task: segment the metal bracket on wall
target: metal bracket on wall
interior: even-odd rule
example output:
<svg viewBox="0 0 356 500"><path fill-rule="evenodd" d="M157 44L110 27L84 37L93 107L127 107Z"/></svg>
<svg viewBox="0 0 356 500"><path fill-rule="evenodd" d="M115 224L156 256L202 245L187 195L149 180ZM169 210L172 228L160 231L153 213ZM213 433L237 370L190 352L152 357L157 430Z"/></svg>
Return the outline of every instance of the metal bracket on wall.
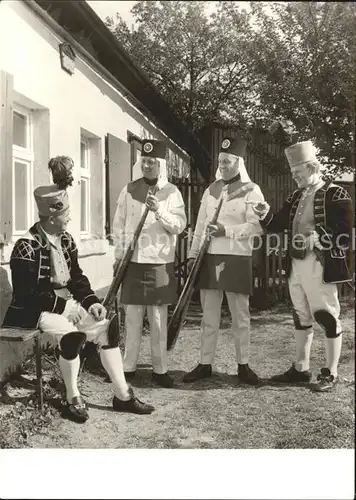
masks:
<svg viewBox="0 0 356 500"><path fill-rule="evenodd" d="M71 46L68 42L64 42L59 45L59 49L61 65L62 69L63 69L71 75L74 73L75 67L75 62L76 56L74 51Z"/></svg>

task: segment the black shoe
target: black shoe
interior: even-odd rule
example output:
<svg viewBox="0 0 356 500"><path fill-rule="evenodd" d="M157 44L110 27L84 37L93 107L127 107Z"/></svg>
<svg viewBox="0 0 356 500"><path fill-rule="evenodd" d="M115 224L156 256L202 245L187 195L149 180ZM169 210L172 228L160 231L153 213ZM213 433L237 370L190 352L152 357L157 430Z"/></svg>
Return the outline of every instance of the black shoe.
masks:
<svg viewBox="0 0 356 500"><path fill-rule="evenodd" d="M63 411L63 417L78 423L83 423L87 421L89 417L89 412L88 414L87 406L85 402L81 396L76 396L72 398L71 403L67 401Z"/></svg>
<svg viewBox="0 0 356 500"><path fill-rule="evenodd" d="M247 363L245 364L238 364L238 380L241 382L251 385L257 385L261 383L261 381L257 374L251 369Z"/></svg>
<svg viewBox="0 0 356 500"><path fill-rule="evenodd" d="M154 372L152 374L152 381L165 388L172 388L174 384L173 381L173 379L167 374L169 373L159 374L158 374Z"/></svg>
<svg viewBox="0 0 356 500"><path fill-rule="evenodd" d="M287 371L281 374L270 377L270 381L277 383L288 384L288 383L295 384L303 384L310 383L312 376L311 372L308 370L302 371L298 371L293 364Z"/></svg>
<svg viewBox="0 0 356 500"><path fill-rule="evenodd" d="M320 373L317 377L317 382L313 388L314 391L319 392L326 392L332 390L338 382L338 378L331 374L330 370L327 368L322 368Z"/></svg>
<svg viewBox="0 0 356 500"><path fill-rule="evenodd" d="M137 371L133 371L131 372L124 372L125 377L126 381L130 381L130 380L134 379L136 372ZM111 376L107 375L104 380L104 382L109 383L111 383L112 382L110 377Z"/></svg>
<svg viewBox="0 0 356 500"><path fill-rule="evenodd" d="M121 412L127 412L137 414L150 414L156 409L151 405L149 405L139 400L134 394L132 388L129 389L131 399L127 401L123 401L114 396L113 401L113 410Z"/></svg>
<svg viewBox="0 0 356 500"><path fill-rule="evenodd" d="M212 373L212 366L209 364L201 364L199 363L196 368L195 368L190 372L186 373L183 378L183 382L193 382L202 379L211 377Z"/></svg>

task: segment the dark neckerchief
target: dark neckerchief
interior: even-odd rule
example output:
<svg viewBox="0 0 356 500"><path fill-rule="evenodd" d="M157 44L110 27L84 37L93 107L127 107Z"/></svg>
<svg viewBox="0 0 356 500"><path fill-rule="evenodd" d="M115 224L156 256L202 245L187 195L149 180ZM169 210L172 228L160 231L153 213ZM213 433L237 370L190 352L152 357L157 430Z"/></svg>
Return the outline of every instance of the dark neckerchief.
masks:
<svg viewBox="0 0 356 500"><path fill-rule="evenodd" d="M232 178L228 180L226 180L222 179L225 185L228 185L240 180L240 174L238 174Z"/></svg>
<svg viewBox="0 0 356 500"><path fill-rule="evenodd" d="M149 185L149 186L153 186L157 183L158 179L157 178L153 179L149 179L145 177L143 177L145 183Z"/></svg>

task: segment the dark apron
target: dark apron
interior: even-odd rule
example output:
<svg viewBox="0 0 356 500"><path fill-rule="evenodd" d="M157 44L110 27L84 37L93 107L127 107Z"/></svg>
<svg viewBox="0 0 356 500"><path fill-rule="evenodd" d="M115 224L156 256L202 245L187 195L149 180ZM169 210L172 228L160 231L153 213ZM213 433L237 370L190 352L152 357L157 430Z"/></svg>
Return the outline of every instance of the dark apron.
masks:
<svg viewBox="0 0 356 500"><path fill-rule="evenodd" d="M171 304L176 302L177 284L174 274L174 263L162 264L144 264L131 262L128 267L122 286L121 299L122 304L131 305L158 305Z"/></svg>
<svg viewBox="0 0 356 500"><path fill-rule="evenodd" d="M246 256L224 255L210 254L206 254L204 258L201 271L200 271L196 287L198 289L212 289L223 290L227 292L237 293L247 295L252 295L253 289L252 256Z"/></svg>

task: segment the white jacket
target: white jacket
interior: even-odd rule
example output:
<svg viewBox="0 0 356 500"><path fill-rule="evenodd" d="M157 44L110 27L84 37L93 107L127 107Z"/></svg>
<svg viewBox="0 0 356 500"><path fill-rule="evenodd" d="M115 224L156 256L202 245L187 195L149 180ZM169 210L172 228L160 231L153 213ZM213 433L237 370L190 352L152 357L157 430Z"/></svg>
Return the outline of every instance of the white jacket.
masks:
<svg viewBox="0 0 356 500"><path fill-rule="evenodd" d="M187 221L184 204L181 194L177 187L170 183L166 183L155 195L159 201L159 208L156 213L149 211L131 260L137 263L162 264L174 262L177 236L185 229ZM145 209L145 200L148 188L144 180L140 178L124 187L119 196L113 222L113 235L115 247L115 259L122 259L132 239L138 224Z"/></svg>
<svg viewBox="0 0 356 500"><path fill-rule="evenodd" d="M240 195L233 199L223 202L218 219L218 222L222 224L225 228L226 236L212 238L207 253L212 254L235 255L251 256L253 247L253 239L252 237L262 233L262 229L260 225L258 216L254 212L251 205L246 205L245 201L265 201L259 186L253 183L240 183L229 186L229 194L237 191L242 188ZM188 257L195 259L204 240L207 225L213 218L219 201L219 197L224 184L222 180L217 180L206 190L203 195L192 242ZM249 187L253 189L246 191L243 190Z"/></svg>

